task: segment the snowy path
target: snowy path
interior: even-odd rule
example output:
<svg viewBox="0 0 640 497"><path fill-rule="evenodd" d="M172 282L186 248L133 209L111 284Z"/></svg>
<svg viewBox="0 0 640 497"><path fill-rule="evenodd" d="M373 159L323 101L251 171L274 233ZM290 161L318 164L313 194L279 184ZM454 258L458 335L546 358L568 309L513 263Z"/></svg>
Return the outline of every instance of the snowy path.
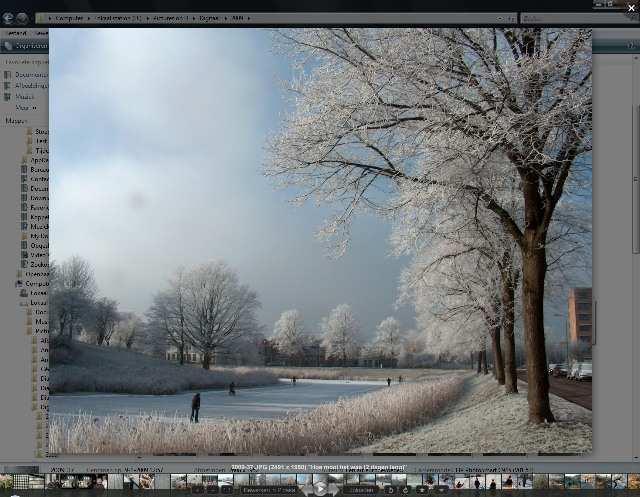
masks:
<svg viewBox="0 0 640 497"><path fill-rule="evenodd" d="M307 380L299 380L294 388L288 380L281 380L281 385L255 388L238 389L235 397L229 396L227 391L219 390L201 391L200 419L213 418L242 419L266 419L282 417L289 411L309 409L343 398L361 395L386 386L385 382L379 381ZM49 402L49 415L68 417L81 413L102 416L120 415L133 416L152 413L164 417L189 417L191 400L195 392L183 392L178 394L161 396L120 394L79 394L51 395Z"/></svg>
<svg viewBox="0 0 640 497"><path fill-rule="evenodd" d="M388 452L413 452L421 454L451 452L471 454L484 453L589 453L592 449L592 416L591 411L554 395L550 395L551 406L557 421L550 425L531 426L528 422L528 413L526 383L518 382L519 395L506 395L503 388L490 376L469 375L464 393L460 400L427 425L404 433L383 438L371 445L351 451L357 453Z"/></svg>

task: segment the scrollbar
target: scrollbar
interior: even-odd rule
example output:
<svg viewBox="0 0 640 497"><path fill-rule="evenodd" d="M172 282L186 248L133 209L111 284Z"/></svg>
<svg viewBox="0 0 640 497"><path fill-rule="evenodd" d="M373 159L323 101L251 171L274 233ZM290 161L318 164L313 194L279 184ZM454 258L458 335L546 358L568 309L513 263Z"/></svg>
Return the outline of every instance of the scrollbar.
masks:
<svg viewBox="0 0 640 497"><path fill-rule="evenodd" d="M640 254L640 152L640 104L636 108L636 114L633 120L634 132L635 138L633 146L633 165L632 169L633 173L632 183L633 187L632 196L632 228L633 250L633 254Z"/></svg>

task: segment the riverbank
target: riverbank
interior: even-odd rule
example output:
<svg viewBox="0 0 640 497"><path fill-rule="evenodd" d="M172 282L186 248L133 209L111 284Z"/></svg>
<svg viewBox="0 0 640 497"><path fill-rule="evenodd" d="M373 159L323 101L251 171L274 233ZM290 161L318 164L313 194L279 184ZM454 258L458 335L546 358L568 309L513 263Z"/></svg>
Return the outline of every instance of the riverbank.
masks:
<svg viewBox="0 0 640 497"><path fill-rule="evenodd" d="M68 352L68 359L63 363L52 364L50 372L49 385L50 394L84 392L121 393L151 395L165 395L183 391L225 388L233 381L238 388L278 384L278 376L260 368L212 368L208 370L190 365L180 365L158 358L119 348L102 347L74 342Z"/></svg>
<svg viewBox="0 0 640 497"><path fill-rule="evenodd" d="M464 380L459 374L423 382L405 383L348 399L324 404L314 409L271 420L242 420L204 421L195 425L184 418L167 419L150 413L144 416L116 415L98 418L87 415L79 415L69 419L51 417L49 430L50 452L57 454L156 454L179 453L213 454L228 453L259 455L336 455L370 443L383 436L410 430L433 419L461 394Z"/></svg>
<svg viewBox="0 0 640 497"><path fill-rule="evenodd" d="M410 368L412 369L396 368L373 368L353 367L349 368L335 367L266 367L262 370L270 374L274 374L282 378L287 378L329 380L372 381L385 381L389 377L396 384L402 376L403 381L411 381L427 379L442 376L446 376L464 371L459 370L432 369Z"/></svg>

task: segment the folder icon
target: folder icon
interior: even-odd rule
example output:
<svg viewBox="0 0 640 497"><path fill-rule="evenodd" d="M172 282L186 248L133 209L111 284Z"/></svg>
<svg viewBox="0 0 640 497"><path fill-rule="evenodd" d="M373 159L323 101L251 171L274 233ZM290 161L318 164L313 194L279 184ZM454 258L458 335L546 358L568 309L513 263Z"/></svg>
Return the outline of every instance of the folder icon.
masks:
<svg viewBox="0 0 640 497"><path fill-rule="evenodd" d="M27 308L27 315L30 316L32 315L32 308L28 307L30 308Z"/></svg>
<svg viewBox="0 0 640 497"><path fill-rule="evenodd" d="M29 315L29 317L27 317L27 320L26 325L28 326L32 325L32 319Z"/></svg>
<svg viewBox="0 0 640 497"><path fill-rule="evenodd" d="M32 333L32 326L27 326L26 330L27 334L27 335L31 335Z"/></svg>
<svg viewBox="0 0 640 497"><path fill-rule="evenodd" d="M31 127L27 127L26 131L27 135L32 135L33 131L32 133L32 129Z"/></svg>
<svg viewBox="0 0 640 497"><path fill-rule="evenodd" d="M28 135L26 141L27 145L31 145L32 143L32 136Z"/></svg>

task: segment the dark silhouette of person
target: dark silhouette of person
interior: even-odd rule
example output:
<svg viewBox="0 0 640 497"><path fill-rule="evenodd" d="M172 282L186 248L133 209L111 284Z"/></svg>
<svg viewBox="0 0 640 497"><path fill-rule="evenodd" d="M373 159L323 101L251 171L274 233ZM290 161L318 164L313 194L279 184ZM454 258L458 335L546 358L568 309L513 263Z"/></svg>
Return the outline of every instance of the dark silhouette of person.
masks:
<svg viewBox="0 0 640 497"><path fill-rule="evenodd" d="M505 482L505 486L510 487L514 486L513 485L513 481L511 477L511 475L509 475Z"/></svg>
<svg viewBox="0 0 640 497"><path fill-rule="evenodd" d="M402 376L399 376L398 380L400 384L401 382L402 384L403 379Z"/></svg>
<svg viewBox="0 0 640 497"><path fill-rule="evenodd" d="M391 384L391 378L387 378L387 383L389 387Z"/></svg>
<svg viewBox="0 0 640 497"><path fill-rule="evenodd" d="M292 377L292 382L295 387L296 383L297 380L295 376Z"/></svg>
<svg viewBox="0 0 640 497"><path fill-rule="evenodd" d="M490 484L489 487L490 490L496 490L496 483L494 479L492 479Z"/></svg>
<svg viewBox="0 0 640 497"><path fill-rule="evenodd" d="M456 484L456 488L458 488L458 489L463 487L463 483L461 482L457 482Z"/></svg>
<svg viewBox="0 0 640 497"><path fill-rule="evenodd" d="M191 408L191 414L190 421L193 422L198 423L199 421L199 412L201 401L200 397L200 393L196 393L193 397L192 399Z"/></svg>
<svg viewBox="0 0 640 497"><path fill-rule="evenodd" d="M474 480L474 485L476 489L479 489L481 485L479 480L476 476L475 482Z"/></svg>
<svg viewBox="0 0 640 497"><path fill-rule="evenodd" d="M235 383L232 381L229 385L229 395L234 395L234 397L236 393L235 388Z"/></svg>

